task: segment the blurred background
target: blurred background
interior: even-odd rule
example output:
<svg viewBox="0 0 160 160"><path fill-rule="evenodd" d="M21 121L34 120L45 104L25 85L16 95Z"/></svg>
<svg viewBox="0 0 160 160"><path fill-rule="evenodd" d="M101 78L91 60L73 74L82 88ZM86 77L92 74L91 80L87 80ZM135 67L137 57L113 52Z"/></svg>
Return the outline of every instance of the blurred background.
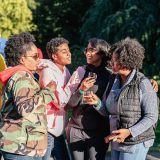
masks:
<svg viewBox="0 0 160 160"><path fill-rule="evenodd" d="M52 38L59 36L62 36L69 40L72 54L72 63L69 67L72 72L77 66L85 64L85 58L83 52L84 48L87 44L88 39L95 37L101 38L112 44L128 36L138 39L142 43L146 50L145 56L145 60L142 71L150 78L156 79L160 85L160 0L0 0L0 51L2 55L5 42L11 35L25 31L29 31L35 36L37 45L42 50L44 58L47 58L45 47L47 42ZM151 149L160 151L160 138L157 138L154 147ZM157 137L160 136L160 122L157 128Z"/></svg>

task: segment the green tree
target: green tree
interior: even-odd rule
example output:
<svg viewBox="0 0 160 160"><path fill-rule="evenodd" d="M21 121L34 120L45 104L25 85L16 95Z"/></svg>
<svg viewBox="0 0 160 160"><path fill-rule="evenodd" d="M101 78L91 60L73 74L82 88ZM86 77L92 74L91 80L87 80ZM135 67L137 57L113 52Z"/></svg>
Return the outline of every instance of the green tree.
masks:
<svg viewBox="0 0 160 160"><path fill-rule="evenodd" d="M37 25L37 29L34 33L38 42L39 46L45 51L45 46L47 41L48 41L52 38L59 36L62 36L69 40L71 48L72 48L77 51L77 46L73 46L74 44L79 45L80 41L80 35L79 31L82 24L82 18L84 15L86 11L93 2L95 0L62 0L36 0L37 6L36 10L33 10L34 23ZM47 57L46 54L45 57Z"/></svg>
<svg viewBox="0 0 160 160"><path fill-rule="evenodd" d="M160 53L159 55L160 49L160 1L158 0L100 0L95 0L95 4L86 12L84 19L84 23L81 29L81 36L82 42L86 42L89 38L94 36L102 38L106 40L111 43L118 41L128 36L133 38L137 38L144 46L146 50L146 55L144 67L144 71L147 75L152 77L156 75L160 76L160 67L159 63L160 59Z"/></svg>
<svg viewBox="0 0 160 160"><path fill-rule="evenodd" d="M85 43L90 38L94 36L102 38L106 40L111 43L111 44L124 38L128 36L138 39L142 43L146 50L145 58L145 62L143 68L143 72L148 76L153 78L157 78L158 82L160 82L160 64L159 66L160 60L160 0L95 0L94 6L93 4L86 13L84 17L84 23L81 29L81 41ZM153 147L152 148L158 151L160 147L159 142L158 135L160 132L160 122L159 120L158 125L156 132L157 137Z"/></svg>
<svg viewBox="0 0 160 160"><path fill-rule="evenodd" d="M36 24L35 26L32 22L32 13L30 9L28 7L28 2L30 2L30 5L32 0L26 0L28 1L22 0L0 0L0 30L1 36L7 38L11 35L19 33L25 31L32 31L36 29Z"/></svg>

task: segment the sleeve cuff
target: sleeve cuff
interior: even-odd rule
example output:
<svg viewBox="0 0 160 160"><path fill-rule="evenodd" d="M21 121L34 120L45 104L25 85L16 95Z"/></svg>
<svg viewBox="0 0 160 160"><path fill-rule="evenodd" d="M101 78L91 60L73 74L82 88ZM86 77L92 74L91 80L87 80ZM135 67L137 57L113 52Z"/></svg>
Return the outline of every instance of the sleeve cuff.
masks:
<svg viewBox="0 0 160 160"><path fill-rule="evenodd" d="M80 96L81 95L85 94L83 93L85 92L79 89Z"/></svg>
<svg viewBox="0 0 160 160"><path fill-rule="evenodd" d="M98 103L95 105L93 106L98 110L101 108L102 104L101 100L99 99Z"/></svg>
<svg viewBox="0 0 160 160"><path fill-rule="evenodd" d="M129 130L131 134L132 137L136 137L137 136L132 129L133 128L129 128Z"/></svg>

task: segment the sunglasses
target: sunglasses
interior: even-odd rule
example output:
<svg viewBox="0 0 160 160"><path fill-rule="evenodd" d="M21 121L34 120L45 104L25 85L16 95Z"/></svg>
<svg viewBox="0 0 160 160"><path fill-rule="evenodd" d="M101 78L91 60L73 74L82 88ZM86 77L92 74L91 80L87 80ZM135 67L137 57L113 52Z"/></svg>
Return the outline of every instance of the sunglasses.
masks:
<svg viewBox="0 0 160 160"><path fill-rule="evenodd" d="M32 56L23 56L26 57L30 57L34 59L35 60L39 59L39 55L37 54L36 54Z"/></svg>
<svg viewBox="0 0 160 160"><path fill-rule="evenodd" d="M95 48L89 47L91 48L85 48L84 50L84 54L88 53L86 52L92 53L98 50Z"/></svg>

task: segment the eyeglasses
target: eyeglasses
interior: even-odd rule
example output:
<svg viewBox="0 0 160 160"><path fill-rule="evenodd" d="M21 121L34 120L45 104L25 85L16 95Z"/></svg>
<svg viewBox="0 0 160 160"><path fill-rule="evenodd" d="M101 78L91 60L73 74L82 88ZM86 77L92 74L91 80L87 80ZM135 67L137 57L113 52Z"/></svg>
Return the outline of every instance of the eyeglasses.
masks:
<svg viewBox="0 0 160 160"><path fill-rule="evenodd" d="M31 57L35 60L39 59L39 55L37 54L30 56L23 56L26 57Z"/></svg>
<svg viewBox="0 0 160 160"><path fill-rule="evenodd" d="M95 48L89 47L91 48L85 48L84 50L84 54L88 53L86 52L92 53L97 51L97 49Z"/></svg>

